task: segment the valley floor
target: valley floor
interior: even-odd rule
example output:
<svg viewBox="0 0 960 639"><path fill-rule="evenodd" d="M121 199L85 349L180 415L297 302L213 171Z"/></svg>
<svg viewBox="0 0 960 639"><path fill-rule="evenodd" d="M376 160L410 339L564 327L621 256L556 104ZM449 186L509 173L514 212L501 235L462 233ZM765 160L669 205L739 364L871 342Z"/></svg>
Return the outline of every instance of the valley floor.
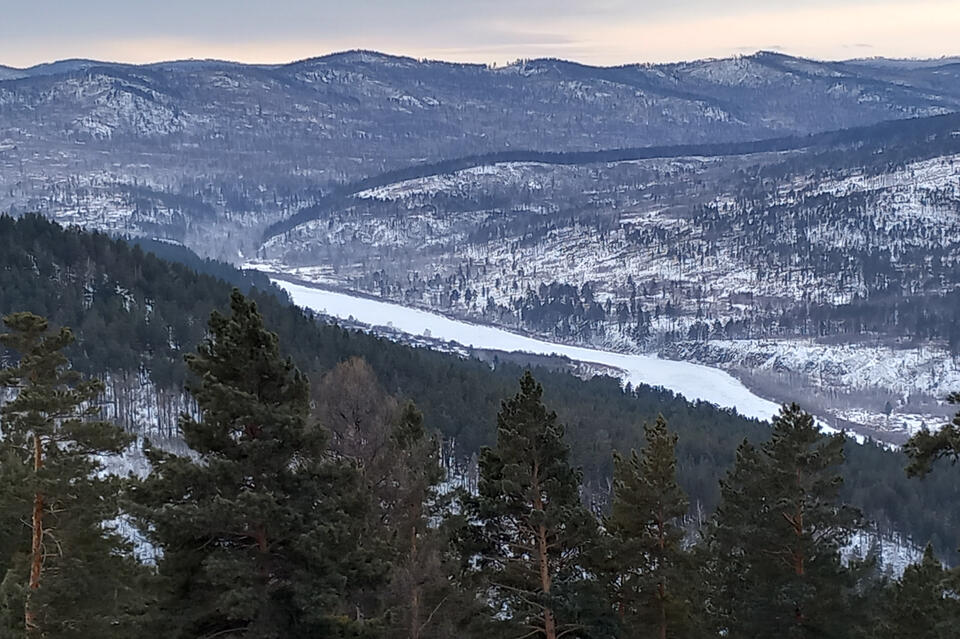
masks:
<svg viewBox="0 0 960 639"><path fill-rule="evenodd" d="M859 441L869 437L896 446L921 427L935 428L946 420L949 409L934 399L935 393L949 387L960 374L937 349L898 349L882 346L853 345L831 346L808 340L728 340L678 344L663 349L661 355L623 352L614 344L597 346L562 344L494 326L475 323L426 310L410 307L315 282L300 280L275 271L269 274L301 306L332 316L427 342L450 342L472 349L560 356L591 366L619 371L624 382L661 386L692 400L706 401L763 420L771 419L782 402L797 401L818 415L825 427L851 431ZM865 384L868 376L874 381L872 387Z"/></svg>

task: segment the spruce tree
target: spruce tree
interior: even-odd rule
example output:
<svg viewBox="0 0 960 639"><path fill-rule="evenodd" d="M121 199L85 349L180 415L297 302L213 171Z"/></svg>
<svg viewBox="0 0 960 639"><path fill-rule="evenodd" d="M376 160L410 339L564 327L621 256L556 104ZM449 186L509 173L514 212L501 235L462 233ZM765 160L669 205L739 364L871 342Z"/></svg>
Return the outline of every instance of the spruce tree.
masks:
<svg viewBox="0 0 960 639"><path fill-rule="evenodd" d="M755 455L751 446L742 447L737 461L749 467L735 468L723 486L723 498L714 524L712 554L732 558L718 579L720 609L725 611L727 626L722 629L735 636L845 637L856 579L842 563L840 551L859 524L859 512L842 503L838 495L843 482L839 474L845 439L842 434L830 436L822 434L811 416L794 404L784 408L774 421L771 438Z"/></svg>
<svg viewBox="0 0 960 639"><path fill-rule="evenodd" d="M615 543L612 559L616 570L613 595L624 629L623 637L686 637L691 627L692 605L688 595L691 584L689 555L683 547L684 531L680 521L687 512L688 501L677 481L677 466L675 453L677 436L669 432L664 418L660 415L655 422L645 426L646 446L640 454L632 450L629 459L614 452L614 492L611 515L605 524Z"/></svg>
<svg viewBox="0 0 960 639"><path fill-rule="evenodd" d="M52 637L131 636L145 596L142 570L132 557L129 546L108 523L118 517L119 478L104 473L103 457L120 453L131 440L116 426L99 418L98 400L104 388L100 380L86 379L71 369L63 350L75 341L70 329L51 330L46 319L25 311L6 316L3 320L10 332L0 336L0 344L19 355L18 362L0 371L0 384L14 396L0 408L0 462L2 518L4 528L3 551L15 553L8 561L2 589L3 636Z"/></svg>
<svg viewBox="0 0 960 639"><path fill-rule="evenodd" d="M194 377L188 386L199 407L200 419L184 415L179 423L185 440L194 453L187 457L149 450L154 473L135 491L138 518L163 553L158 567L167 589L160 616L165 637L257 637L327 636L343 631L346 623L360 621L341 605L338 592L366 575L367 567L357 554L357 538L361 535L366 503L352 467L331 460L325 431L308 419L309 390L307 380L280 351L276 335L267 330L255 305L235 290L230 300L232 315L211 314L208 336L186 360Z"/></svg>
<svg viewBox="0 0 960 639"><path fill-rule="evenodd" d="M483 449L480 458L479 492L475 506L475 518L480 524L477 534L481 544L480 564L484 570L492 610L523 636L553 639L573 633L584 635L593 623L595 598L589 569L585 565L590 550L597 542L597 524L580 499L580 472L570 466L568 448L563 440L564 428L542 402L542 388L528 371L520 380L520 393L503 404L497 419L497 439L495 447Z"/></svg>

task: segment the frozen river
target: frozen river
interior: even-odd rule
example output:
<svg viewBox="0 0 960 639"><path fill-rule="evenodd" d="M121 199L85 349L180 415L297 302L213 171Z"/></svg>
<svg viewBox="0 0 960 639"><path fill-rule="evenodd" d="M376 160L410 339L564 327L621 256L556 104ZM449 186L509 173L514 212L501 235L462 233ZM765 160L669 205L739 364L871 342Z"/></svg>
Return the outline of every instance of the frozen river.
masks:
<svg viewBox="0 0 960 639"><path fill-rule="evenodd" d="M297 305L343 319L350 318L374 326L388 326L403 333L454 342L470 347L542 355L562 355L578 361L604 365L618 369L624 382L664 387L691 400L702 400L724 407L734 408L743 415L768 420L778 411L779 405L754 394L739 381L724 371L699 364L662 359L652 355L635 355L554 343L522 335L492 326L475 324L450 318L439 314L378 300L293 283L273 278L274 283L288 292Z"/></svg>

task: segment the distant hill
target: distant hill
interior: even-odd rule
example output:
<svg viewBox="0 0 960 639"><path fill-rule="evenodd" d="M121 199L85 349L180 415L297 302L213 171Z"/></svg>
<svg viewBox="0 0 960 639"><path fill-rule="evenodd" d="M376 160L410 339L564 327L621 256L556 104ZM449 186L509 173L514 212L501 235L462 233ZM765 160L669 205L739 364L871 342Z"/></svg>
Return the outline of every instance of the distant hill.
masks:
<svg viewBox="0 0 960 639"><path fill-rule="evenodd" d="M519 149L562 153L621 148L732 143L837 130L895 119L936 115L960 110L960 68L948 63L905 67L900 64L816 61L767 52L747 56L670 64L597 67L552 59L526 60L502 67L417 60L364 51L352 51L280 65L247 65L215 60L190 60L138 65L71 59L23 69L0 69L0 165L0 212L40 211L66 222L113 231L178 239L205 256L236 261L238 250L252 254L266 225L288 217L338 186L412 165Z"/></svg>

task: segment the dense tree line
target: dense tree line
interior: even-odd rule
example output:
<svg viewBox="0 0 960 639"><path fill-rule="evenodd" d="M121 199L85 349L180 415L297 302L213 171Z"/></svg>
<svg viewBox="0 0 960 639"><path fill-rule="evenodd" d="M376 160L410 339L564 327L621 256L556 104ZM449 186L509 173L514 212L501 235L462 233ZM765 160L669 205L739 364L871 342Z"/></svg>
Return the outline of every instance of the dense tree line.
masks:
<svg viewBox="0 0 960 639"><path fill-rule="evenodd" d="M878 573L873 559L852 559L843 552L862 523L861 513L841 498L844 435L825 435L796 404L782 408L765 443L743 441L721 485L717 512L697 526L686 520L688 499L677 480L677 437L662 416L645 428L643 449L614 457L613 502L608 514L598 516L584 499L582 472L571 461L565 426L544 401L544 389L527 370L515 395L503 401L496 418L496 441L481 450L477 491L465 491L443 481L437 446L414 405L389 397L366 362L348 359L323 377L315 390L264 323L256 303L233 290L229 314L211 313L206 336L186 359L199 416L183 415L180 428L191 452L178 455L147 447L152 468L144 478L105 476L99 456L119 453L128 441L120 429L96 418L99 384L72 371L63 352L73 337L67 329L52 331L45 319L28 312L7 315L2 343L15 354L0 380L16 396L2 407L0 523L4 527L0 627L8 637L389 637L514 637L572 638L766 636L861 638L904 628L920 639L946 638L960 620L957 584L929 546L922 560L895 582ZM954 425L933 446L925 433L911 449L911 472L926 472L937 457L956 454ZM109 521L129 517L152 544L152 561L140 563Z"/></svg>
<svg viewBox="0 0 960 639"><path fill-rule="evenodd" d="M73 327L77 340L66 351L76 371L103 378L125 371L144 372L154 384L179 394L189 374L181 358L204 339L209 312L224 308L232 283L247 291L298 367L318 383L323 375L351 357L364 358L387 393L414 400L422 413L425 427L455 445L455 457L465 461L495 440L497 401L508 394L523 369L517 364L497 360L491 364L421 348L412 348L323 322L291 306L282 291L222 264L197 261L195 267L215 266L215 275L229 278L229 283L167 261L105 235L61 228L41 218L30 216L16 220L0 217L0 313L26 310L49 317L52 325ZM682 436L677 450L680 483L690 498L692 514L712 511L720 497L717 481L734 460L733 450L742 438L763 439L769 427L705 403L692 404L669 392L644 386L624 389L616 379L600 376L585 381L558 370L537 370L546 398L567 426L566 435L574 462L583 469L585 488L594 504L609 504L613 466L610 450L628 451L643 444L642 424L662 414ZM939 554L950 561L957 518L945 505L960 500L960 485L952 472L940 473L921 483L906 481L901 455L873 446L848 446L843 495L886 532L898 531L922 544L932 540ZM142 432L152 436L157 434L148 423ZM174 247L171 257L177 258L185 252Z"/></svg>

